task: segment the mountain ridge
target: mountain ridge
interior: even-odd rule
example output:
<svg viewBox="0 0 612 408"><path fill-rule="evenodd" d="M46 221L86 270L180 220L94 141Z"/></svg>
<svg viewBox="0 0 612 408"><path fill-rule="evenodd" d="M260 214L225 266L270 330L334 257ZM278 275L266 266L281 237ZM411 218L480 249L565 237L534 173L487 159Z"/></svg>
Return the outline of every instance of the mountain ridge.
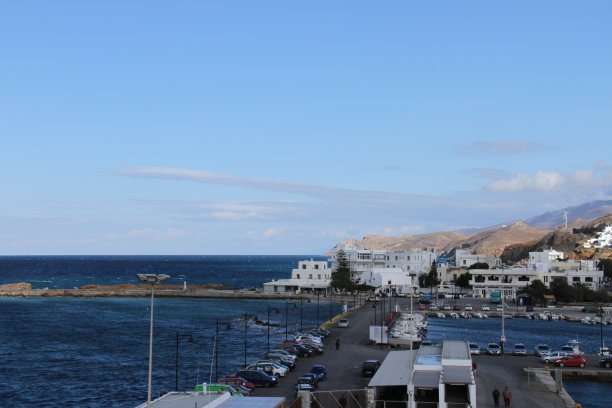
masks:
<svg viewBox="0 0 612 408"><path fill-rule="evenodd" d="M586 232L598 230L604 224L612 224L612 201L600 200L545 213L523 220L518 220L511 223L480 229L474 229L474 233L465 233L470 230L446 231L424 234L389 237L381 235L368 235L360 239L351 239L342 241L334 246L328 253L336 250L346 244L351 244L363 249L399 250L434 249L444 256L453 256L456 249L467 249L475 253L491 254L502 258L503 262L515 262L522 257L526 258L529 251L542 249L546 246L557 246L565 252L572 252L591 235ZM589 259L595 255L588 250ZM564 215L567 214L567 229Z"/></svg>

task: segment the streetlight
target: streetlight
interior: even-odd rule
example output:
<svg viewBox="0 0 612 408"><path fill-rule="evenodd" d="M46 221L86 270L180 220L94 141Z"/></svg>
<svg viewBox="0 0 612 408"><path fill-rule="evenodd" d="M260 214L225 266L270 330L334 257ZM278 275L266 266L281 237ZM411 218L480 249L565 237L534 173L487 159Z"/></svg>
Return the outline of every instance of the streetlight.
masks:
<svg viewBox="0 0 612 408"><path fill-rule="evenodd" d="M301 294L300 296L300 331L304 330L303 329L303 298Z"/></svg>
<svg viewBox="0 0 612 408"><path fill-rule="evenodd" d="M154 306L154 285L162 282L170 278L170 276L165 274L137 274L138 279L143 282L151 284L150 318L150 325L149 348L148 382L147 403L147 407L150 407L151 399L152 370L153 337Z"/></svg>
<svg viewBox="0 0 612 408"><path fill-rule="evenodd" d="M217 345L215 351L215 381L218 381L218 362L219 336L219 324L222 323L218 320L216 320L216 333L215 342ZM224 324L228 324L227 325L226 329L229 330L231 329L231 325L229 321L224 323Z"/></svg>
<svg viewBox="0 0 612 408"><path fill-rule="evenodd" d="M317 292L317 326L321 325L320 324L320 294L321 293Z"/></svg>
<svg viewBox="0 0 612 408"><path fill-rule="evenodd" d="M190 343L194 342L193 336L190 334L180 334L177 330L176 335L176 352L175 373L175 391L179 392L178 391L179 377L179 341L181 336L187 337L187 341Z"/></svg>
<svg viewBox="0 0 612 408"><path fill-rule="evenodd" d="M285 319L285 333L286 337L285 341L289 340L288 339L288 305L291 303L294 307L298 307L296 303L286 301L286 305L285 310L286 308Z"/></svg>

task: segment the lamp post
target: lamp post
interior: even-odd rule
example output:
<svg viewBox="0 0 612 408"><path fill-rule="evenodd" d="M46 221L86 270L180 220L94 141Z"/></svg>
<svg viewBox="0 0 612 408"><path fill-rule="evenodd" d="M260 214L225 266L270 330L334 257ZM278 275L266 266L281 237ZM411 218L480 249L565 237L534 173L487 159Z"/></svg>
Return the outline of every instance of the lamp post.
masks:
<svg viewBox="0 0 612 408"><path fill-rule="evenodd" d="M149 350L148 380L147 403L147 407L150 407L151 401L152 375L153 335L154 309L154 285L162 282L170 278L170 276L165 274L137 274L138 279L143 282L151 284L150 316Z"/></svg>
<svg viewBox="0 0 612 408"><path fill-rule="evenodd" d="M321 325L320 324L320 294L321 293L317 292L317 326Z"/></svg>
<svg viewBox="0 0 612 408"><path fill-rule="evenodd" d="M180 334L177 330L176 335L176 350L175 371L175 391L178 391L179 379L179 347L180 337L183 336L187 337L189 343L193 343L194 341L193 336L190 334Z"/></svg>
<svg viewBox="0 0 612 408"><path fill-rule="evenodd" d="M295 306L297 306L295 303L286 301L286 305L285 310L286 308L285 319L285 334L286 336L285 341L289 340L288 339L288 306L290 303Z"/></svg>
<svg viewBox="0 0 612 408"><path fill-rule="evenodd" d="M219 336L219 325L220 321L216 319L216 334L215 341L217 345L216 347L215 354L215 382L219 381L218 374L218 356L219 340L218 342ZM231 326L229 322L227 322L227 329L231 329Z"/></svg>
<svg viewBox="0 0 612 408"><path fill-rule="evenodd" d="M332 322L333 314L333 307L332 309L333 303L333 286L330 291L330 316L329 321Z"/></svg>
<svg viewBox="0 0 612 408"><path fill-rule="evenodd" d="M303 329L303 298L301 294L300 296L300 331L304 330Z"/></svg>
<svg viewBox="0 0 612 408"><path fill-rule="evenodd" d="M247 363L247 334L248 324L247 326L248 320L248 315L249 314L245 313L244 318L244 366L246 369Z"/></svg>

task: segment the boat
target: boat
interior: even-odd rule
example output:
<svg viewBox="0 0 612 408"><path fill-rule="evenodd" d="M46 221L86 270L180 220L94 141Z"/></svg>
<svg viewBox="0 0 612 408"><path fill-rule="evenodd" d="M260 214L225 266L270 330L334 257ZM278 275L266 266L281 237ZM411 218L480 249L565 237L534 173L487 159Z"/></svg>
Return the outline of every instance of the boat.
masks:
<svg viewBox="0 0 612 408"><path fill-rule="evenodd" d="M580 349L580 344L581 344L577 339L573 339L568 342L568 343L561 347L561 351L570 352L568 353L577 354L584 354Z"/></svg>

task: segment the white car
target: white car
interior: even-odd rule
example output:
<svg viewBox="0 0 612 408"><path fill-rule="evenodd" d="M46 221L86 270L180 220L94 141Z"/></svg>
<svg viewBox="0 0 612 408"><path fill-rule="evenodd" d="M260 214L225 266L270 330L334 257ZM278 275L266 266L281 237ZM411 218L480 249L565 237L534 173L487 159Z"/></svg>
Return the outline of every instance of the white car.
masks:
<svg viewBox="0 0 612 408"><path fill-rule="evenodd" d="M551 352L550 347L546 344L539 344L535 346L535 353L536 355L541 357L542 356L550 353Z"/></svg>
<svg viewBox="0 0 612 408"><path fill-rule="evenodd" d="M346 318L341 318L338 322L337 326L340 328L348 328L349 326L349 320Z"/></svg>
<svg viewBox="0 0 612 408"><path fill-rule="evenodd" d="M473 308L470 304L466 304L464 308L465 311L472 311L473 309Z"/></svg>
<svg viewBox="0 0 612 408"><path fill-rule="evenodd" d="M489 343L487 347L487 354L492 355L501 355L501 349L498 343Z"/></svg>
<svg viewBox="0 0 612 408"><path fill-rule="evenodd" d="M482 305L481 308L482 311L489 311L490 309L491 308L487 305Z"/></svg>
<svg viewBox="0 0 612 408"><path fill-rule="evenodd" d="M500 312L504 310L504 308L501 304L497 304L499 305L496 305L496 311Z"/></svg>
<svg viewBox="0 0 612 408"><path fill-rule="evenodd" d="M547 354L542 355L540 359L540 362L547 363L552 363L557 360L568 355L568 353L561 351L554 351Z"/></svg>
<svg viewBox="0 0 612 408"><path fill-rule="evenodd" d="M474 343L469 343L469 350L471 355L479 355L480 353L480 348L478 344Z"/></svg>

